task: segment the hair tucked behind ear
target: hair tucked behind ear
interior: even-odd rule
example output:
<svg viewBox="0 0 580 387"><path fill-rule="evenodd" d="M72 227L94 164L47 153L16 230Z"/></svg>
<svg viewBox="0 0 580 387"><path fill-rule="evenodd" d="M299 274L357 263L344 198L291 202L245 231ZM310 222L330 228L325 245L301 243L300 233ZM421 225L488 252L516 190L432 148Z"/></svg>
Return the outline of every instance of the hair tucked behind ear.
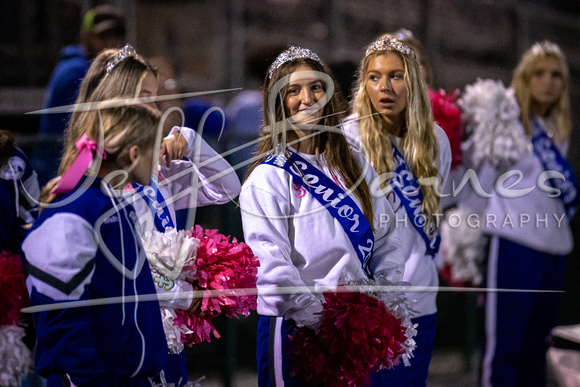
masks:
<svg viewBox="0 0 580 387"><path fill-rule="evenodd" d="M109 74L106 70L107 65L119 51L110 49L102 52L95 58L81 84L76 104L103 101L118 98L131 98L138 97L143 79L148 71L156 75L156 71L144 58L139 55L128 57L116 65ZM82 112L76 110L72 115L65 133L64 152L59 169L59 175L63 174L70 166L78 154L74 143L85 133L85 125L80 122Z"/></svg>

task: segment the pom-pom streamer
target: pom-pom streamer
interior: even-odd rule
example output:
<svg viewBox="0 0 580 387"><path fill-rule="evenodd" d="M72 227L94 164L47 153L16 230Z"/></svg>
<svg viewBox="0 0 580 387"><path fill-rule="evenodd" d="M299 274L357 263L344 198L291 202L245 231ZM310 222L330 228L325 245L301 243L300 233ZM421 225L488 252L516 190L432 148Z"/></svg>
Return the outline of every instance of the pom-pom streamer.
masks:
<svg viewBox="0 0 580 387"><path fill-rule="evenodd" d="M305 327L299 327L292 339L292 372L294 376L312 385L335 386L362 386L368 383L372 373L385 368L389 369L404 361L407 365L415 346L414 338L417 328L410 323L411 310L407 299L402 292L397 291L378 293L378 289L391 285L384 278L376 281L366 279L364 286L358 286L358 291L342 291L353 286L336 288L337 292L329 291L324 293L325 298L321 319L320 329L318 333Z"/></svg>

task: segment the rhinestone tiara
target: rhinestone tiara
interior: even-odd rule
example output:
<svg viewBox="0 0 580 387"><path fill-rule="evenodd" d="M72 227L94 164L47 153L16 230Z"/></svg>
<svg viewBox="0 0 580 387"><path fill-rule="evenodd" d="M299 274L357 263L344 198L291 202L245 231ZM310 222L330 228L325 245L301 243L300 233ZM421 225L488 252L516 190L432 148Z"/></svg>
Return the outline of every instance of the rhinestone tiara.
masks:
<svg viewBox="0 0 580 387"><path fill-rule="evenodd" d="M269 79L273 79L272 78L274 71L281 67L284 63L298 59L303 58L307 58L319 62L321 65L322 63L320 59L317 54L312 51L308 49L295 46L291 46L281 53L271 65L269 69Z"/></svg>
<svg viewBox="0 0 580 387"><path fill-rule="evenodd" d="M531 46L530 52L534 54L534 55L547 54L549 53L557 55L562 56L563 54L559 46L558 45L547 40L544 41L535 43L532 47Z"/></svg>
<svg viewBox="0 0 580 387"><path fill-rule="evenodd" d="M121 49L120 49L118 53L114 56L112 60L107 63L106 68L107 74L111 72L116 65L117 65L125 59L129 57L135 57L137 54L136 50L129 44L127 44Z"/></svg>
<svg viewBox="0 0 580 387"><path fill-rule="evenodd" d="M397 51L414 59L416 58L415 53L411 47L406 44L399 41L399 40L384 36L367 46L365 56L367 56L376 51Z"/></svg>

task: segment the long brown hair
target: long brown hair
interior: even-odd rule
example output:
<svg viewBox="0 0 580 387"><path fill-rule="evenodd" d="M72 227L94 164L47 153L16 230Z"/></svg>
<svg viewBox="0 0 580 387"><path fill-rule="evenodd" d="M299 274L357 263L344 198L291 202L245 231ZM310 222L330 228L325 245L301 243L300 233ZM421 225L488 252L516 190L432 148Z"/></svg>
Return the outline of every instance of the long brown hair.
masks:
<svg viewBox="0 0 580 387"><path fill-rule="evenodd" d="M328 130L322 132L314 138L323 151L330 172L343 180L347 188L351 188L361 203L364 215L374 230L371 194L365 179L361 179L362 171L352 154L350 146L343 135L335 130ZM285 115L283 102L288 92L287 84L281 91L281 98L276 98L275 109L275 115L268 111L268 101L274 85L282 78L292 73L299 67L305 65L316 71L332 76L330 70L317 61L307 58L300 58L285 63L274 71L271 78L266 74L263 90L264 122L260 135L257 153L259 157L246 172L246 179L258 165L262 163L274 146L271 132L276 125L270 119L273 115L277 121L282 121ZM346 114L347 106L333 77L334 92L329 101L324 107L322 118L318 124L326 127L339 128L342 121ZM322 82L325 93L327 89L326 83ZM278 137L282 137L283 133L278 133ZM355 187L355 181L359 183Z"/></svg>
<svg viewBox="0 0 580 387"><path fill-rule="evenodd" d="M401 151L415 178L441 177L435 162L439 150L428 92L417 61L409 55L405 55L396 50L377 50L370 53L363 58L360 64L353 103L353 111L359 118L359 133L362 141L371 163L379 175L394 171L394 160L389 129L385 126L385 122L375 109L367 92L366 87L369 66L377 56L389 53L399 56L404 64L405 76L405 82L408 92L407 107L404 113L404 123L406 127L401 142ZM427 185L422 187L423 197L422 209L427 219L424 230L428 231L435 222L434 218L439 210L440 200L434 187Z"/></svg>

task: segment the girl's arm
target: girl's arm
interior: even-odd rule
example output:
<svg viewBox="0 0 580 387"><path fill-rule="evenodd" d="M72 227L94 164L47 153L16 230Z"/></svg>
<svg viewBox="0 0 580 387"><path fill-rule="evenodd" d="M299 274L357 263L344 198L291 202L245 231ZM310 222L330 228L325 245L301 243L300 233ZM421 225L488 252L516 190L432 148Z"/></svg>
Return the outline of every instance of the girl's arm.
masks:
<svg viewBox="0 0 580 387"><path fill-rule="evenodd" d="M405 266L405 256L399 235L399 231L396 225L396 220L394 212L384 195L374 199L373 207L375 215L375 243L372 258L370 262L370 269L374 277L383 277L393 283L396 283L402 280Z"/></svg>
<svg viewBox="0 0 580 387"><path fill-rule="evenodd" d="M437 166L438 170L441 175L441 183L440 192L446 192L449 190L445 190L447 184L452 161L451 146L448 138L446 134L442 128L435 124L435 130L438 143L438 149Z"/></svg>
<svg viewBox="0 0 580 387"><path fill-rule="evenodd" d="M190 160L173 160L169 169L162 163L161 171L164 176L175 199L175 210L189 208L189 195L193 194L192 189L196 190L197 200L193 205L200 206L226 203L239 195L241 188L239 180L234 170L229 163L207 144L194 130L184 127L174 127L166 140L171 137L168 141L187 141L184 156ZM189 193L180 198L176 196L182 196L185 192Z"/></svg>

